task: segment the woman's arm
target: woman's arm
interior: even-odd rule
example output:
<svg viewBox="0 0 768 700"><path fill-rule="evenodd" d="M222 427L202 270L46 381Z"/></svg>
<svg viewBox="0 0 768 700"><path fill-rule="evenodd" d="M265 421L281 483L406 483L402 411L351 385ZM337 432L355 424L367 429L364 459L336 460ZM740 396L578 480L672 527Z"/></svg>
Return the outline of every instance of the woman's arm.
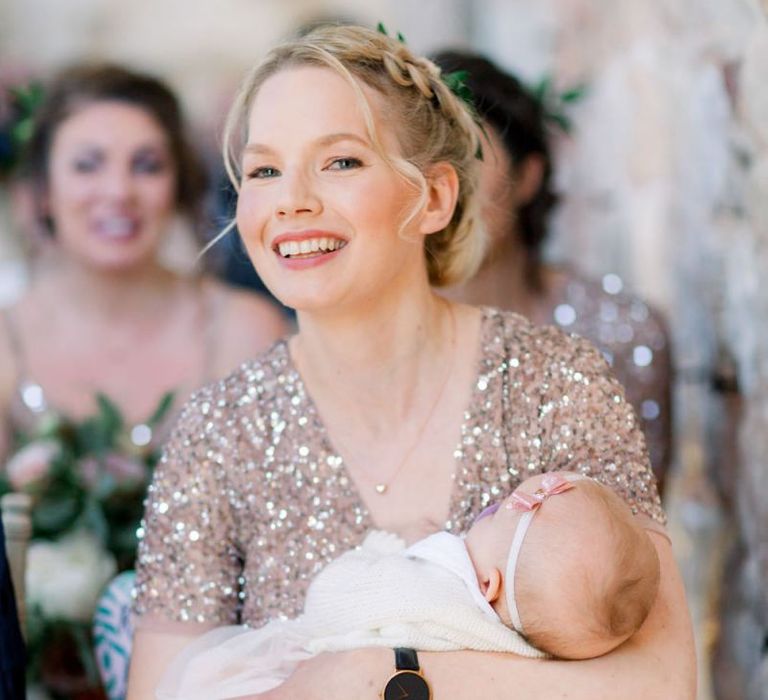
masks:
<svg viewBox="0 0 768 700"><path fill-rule="evenodd" d="M160 632L154 629L140 629L135 632L132 646L127 696L126 700L154 700L155 696L154 691L163 673L177 654L188 644L196 638L196 634L184 633L177 631ZM199 629L199 634L203 633L204 629Z"/></svg>
<svg viewBox="0 0 768 700"><path fill-rule="evenodd" d="M514 698L518 700L553 700L557 698L572 700L663 700L692 700L695 696L695 658L690 622L681 581L669 542L663 536L649 532L659 554L662 576L658 598L646 622L634 637L615 651L601 658L582 661L551 661L533 660L500 653L460 652L420 653L419 658L425 675L432 687L435 700L446 698L461 700ZM323 655L301 665L291 679L274 691L258 696L260 700L285 700L300 697L304 700L363 700L376 698L395 667L391 650L367 649L339 654Z"/></svg>
<svg viewBox="0 0 768 700"><path fill-rule="evenodd" d="M213 626L236 623L239 591L236 583L242 571L236 526L227 496L229 482L225 465L220 464L215 446L233 438L224 428L225 418L210 407L225 403L226 394L217 383L199 390L183 409L154 473L147 499L142 527L144 534L139 543L135 588L134 613L137 619L130 669L128 696L131 700L150 700L154 698L154 689L162 673L181 648Z"/></svg>

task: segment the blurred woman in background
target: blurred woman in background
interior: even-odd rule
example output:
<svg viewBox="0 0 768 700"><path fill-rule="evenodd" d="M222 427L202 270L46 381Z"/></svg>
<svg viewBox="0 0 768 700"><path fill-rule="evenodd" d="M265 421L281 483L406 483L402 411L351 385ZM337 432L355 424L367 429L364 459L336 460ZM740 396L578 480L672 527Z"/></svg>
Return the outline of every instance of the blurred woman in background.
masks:
<svg viewBox="0 0 768 700"><path fill-rule="evenodd" d="M669 342L664 320L641 300L623 291L622 279L610 273L598 281L584 277L570 267L548 265L542 259L542 248L550 228L550 215L558 199L552 187L553 164L548 143L546 118L542 104L516 79L479 55L445 50L434 58L444 71L467 70L465 81L473 94L477 110L484 123L487 140L480 187L483 217L490 241L488 257L476 277L450 291L451 296L471 304L488 305L519 312L538 324L553 324L589 339L603 352L639 416L646 436L652 464L662 495L671 453L671 359Z"/></svg>
<svg viewBox="0 0 768 700"><path fill-rule="evenodd" d="M158 250L175 215L185 214L198 226L206 177L186 137L179 105L170 90L156 79L114 66L82 66L65 71L49 87L38 114L28 150L26 174L33 188L36 213L50 240L36 262L27 294L14 306L2 313L0 327L0 414L4 417L0 453L7 452L9 433L26 428L50 409L78 418L93 412L97 391L111 397L131 424L142 424L165 392L173 391L182 402L194 388L267 348L286 328L279 311L256 295L237 292L206 276L185 277L164 268L158 260ZM143 430L139 439L144 443L150 438Z"/></svg>

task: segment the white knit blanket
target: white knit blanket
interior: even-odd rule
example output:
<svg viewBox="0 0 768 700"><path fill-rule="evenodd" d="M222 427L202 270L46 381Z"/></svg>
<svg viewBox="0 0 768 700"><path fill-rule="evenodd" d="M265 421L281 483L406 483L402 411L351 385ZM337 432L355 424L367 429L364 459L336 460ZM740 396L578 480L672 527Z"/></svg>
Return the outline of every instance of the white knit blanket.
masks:
<svg viewBox="0 0 768 700"><path fill-rule="evenodd" d="M257 630L241 627L219 628L203 636L184 651L167 672L157 691L158 699L212 700L267 691L286 680L299 662L320 653L375 646L388 647L406 646L426 651L470 650L508 652L530 657L545 657L528 644L520 635L505 626L479 592L475 573L462 539L444 532L433 535L406 550L400 539L386 533L373 532L360 548L346 553L327 566L309 586L304 614L292 621L274 621Z"/></svg>

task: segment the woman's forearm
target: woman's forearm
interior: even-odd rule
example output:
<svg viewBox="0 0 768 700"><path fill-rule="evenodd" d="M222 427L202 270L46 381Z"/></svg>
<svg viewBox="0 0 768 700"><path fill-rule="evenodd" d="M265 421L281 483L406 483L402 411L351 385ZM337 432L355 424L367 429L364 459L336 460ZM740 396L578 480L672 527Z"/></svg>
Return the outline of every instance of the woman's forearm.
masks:
<svg viewBox="0 0 768 700"><path fill-rule="evenodd" d="M633 638L613 652L601 658L583 661L533 660L500 653L461 652L420 652L419 657L424 674L432 687L434 700L471 700L482 699L549 700L562 697L571 700L691 700L695 697L695 658L689 618L683 589L669 543L662 535L649 533L657 547L661 563L662 577L658 599L644 626ZM271 700L330 698L334 700L374 700L394 670L394 656L389 649L364 649L355 651L324 655L301 664L292 678L279 688L261 697Z"/></svg>
<svg viewBox="0 0 768 700"><path fill-rule="evenodd" d="M658 599L643 628L629 641L613 652L601 658L575 662L533 660L501 654L484 654L465 652L420 654L425 674L432 683L435 700L442 698L508 698L513 688L516 700L536 700L565 697L571 700L615 700L618 696L625 700L690 700L695 697L695 657L689 617L682 585L669 542L661 535L650 533L660 557L662 576Z"/></svg>

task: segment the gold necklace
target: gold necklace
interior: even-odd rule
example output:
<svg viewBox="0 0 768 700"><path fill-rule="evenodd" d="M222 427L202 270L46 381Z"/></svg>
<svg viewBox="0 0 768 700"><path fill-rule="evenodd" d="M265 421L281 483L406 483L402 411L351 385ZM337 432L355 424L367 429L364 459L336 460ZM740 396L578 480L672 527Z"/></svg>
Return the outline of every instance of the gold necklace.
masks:
<svg viewBox="0 0 768 700"><path fill-rule="evenodd" d="M409 457L421 441L424 432L431 420L438 404L443 395L449 379L453 373L456 356L456 323L454 311L452 306L448 305L451 321L451 359L450 364L437 393L418 431L414 440L405 452L387 481L379 481L374 483L374 492L382 496L386 494L390 486L399 474Z"/></svg>

